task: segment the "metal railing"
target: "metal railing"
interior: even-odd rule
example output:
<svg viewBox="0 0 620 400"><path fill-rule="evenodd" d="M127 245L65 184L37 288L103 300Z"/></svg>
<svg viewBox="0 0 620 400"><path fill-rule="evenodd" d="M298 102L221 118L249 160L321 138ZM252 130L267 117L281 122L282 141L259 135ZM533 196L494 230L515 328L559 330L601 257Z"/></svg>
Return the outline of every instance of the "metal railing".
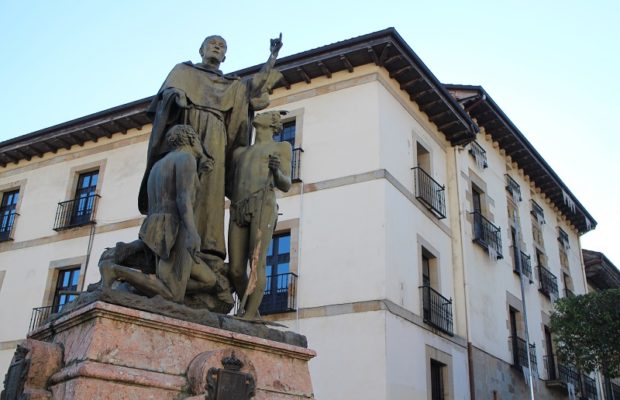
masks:
<svg viewBox="0 0 620 400"><path fill-rule="evenodd" d="M561 362L554 356L545 356L544 361L548 379L550 381L559 381L565 384L572 384L576 389L580 389L580 372L575 366L570 364Z"/></svg>
<svg viewBox="0 0 620 400"><path fill-rule="evenodd" d="M539 281L539 291L549 297L553 296L558 297L559 290L556 276L543 266L539 265L538 267Z"/></svg>
<svg viewBox="0 0 620 400"><path fill-rule="evenodd" d="M567 251L570 247L570 244L568 235L563 229L559 228L558 229L558 240L563 248Z"/></svg>
<svg viewBox="0 0 620 400"><path fill-rule="evenodd" d="M94 194L58 203L58 205L53 230L61 230L84 225L95 223L95 216L98 200L101 197L97 194Z"/></svg>
<svg viewBox="0 0 620 400"><path fill-rule="evenodd" d="M533 282L531 262L531 257L523 252L521 250L520 255L520 260L521 260L520 264L523 274L528 278L530 283ZM513 252L513 257L515 258L513 271L517 274L520 272L517 267L516 258L518 256L516 253L516 247L512 246Z"/></svg>
<svg viewBox="0 0 620 400"><path fill-rule="evenodd" d="M271 276L267 276L267 280L263 298L259 308L259 314L264 315L294 311L296 310L296 298L297 274L290 272Z"/></svg>
<svg viewBox="0 0 620 400"><path fill-rule="evenodd" d="M612 383L611 382L612 391L614 400L620 400L620 386L616 384Z"/></svg>
<svg viewBox="0 0 620 400"><path fill-rule="evenodd" d="M583 399L598 400L598 393L595 380L584 374L581 375L582 380L581 393Z"/></svg>
<svg viewBox="0 0 620 400"><path fill-rule="evenodd" d="M536 218L540 225L545 223L544 212L542 208L537 202L532 199L531 201L532 211L531 209L531 214Z"/></svg>
<svg viewBox="0 0 620 400"><path fill-rule="evenodd" d="M441 185L436 181L425 171L419 167L413 167L415 182L415 197L419 200L440 219L446 218L445 191L445 186Z"/></svg>
<svg viewBox="0 0 620 400"><path fill-rule="evenodd" d="M0 241L7 241L13 239L13 229L15 225L15 219L20 215L15 212L15 205L0 208Z"/></svg>
<svg viewBox="0 0 620 400"><path fill-rule="evenodd" d="M33 308L30 321L28 333L29 333L49 322L51 315L57 311L53 311L54 307L52 306L41 307Z"/></svg>
<svg viewBox="0 0 620 400"><path fill-rule="evenodd" d="M446 298L429 286L421 286L423 297L423 318L424 322L435 327L439 330L451 336L454 336L453 328L452 300Z"/></svg>
<svg viewBox="0 0 620 400"><path fill-rule="evenodd" d="M505 173L506 183L506 189L512 196L515 201L521 201L522 199L521 193L520 186L510 175L506 174Z"/></svg>
<svg viewBox="0 0 620 400"><path fill-rule="evenodd" d="M300 173L300 168L301 154L305 151L300 147L292 149L292 158L291 163L292 161L291 170L291 178L292 182L301 182Z"/></svg>
<svg viewBox="0 0 620 400"><path fill-rule="evenodd" d="M526 349L528 347L525 340L518 337L511 337L512 343L514 361L514 365L518 367L527 367L528 363ZM536 349L535 344L530 344L529 347L530 356L530 360L532 368L532 371L538 371L536 355Z"/></svg>
<svg viewBox="0 0 620 400"><path fill-rule="evenodd" d="M488 167L486 152L476 141L470 142L469 153L476 161L477 165L479 165L483 169Z"/></svg>
<svg viewBox="0 0 620 400"><path fill-rule="evenodd" d="M503 258L502 252L501 235L501 230L487 219L478 211L472 212L473 218L473 228L474 242L478 243L481 246L489 251L490 248L494 250L498 259Z"/></svg>

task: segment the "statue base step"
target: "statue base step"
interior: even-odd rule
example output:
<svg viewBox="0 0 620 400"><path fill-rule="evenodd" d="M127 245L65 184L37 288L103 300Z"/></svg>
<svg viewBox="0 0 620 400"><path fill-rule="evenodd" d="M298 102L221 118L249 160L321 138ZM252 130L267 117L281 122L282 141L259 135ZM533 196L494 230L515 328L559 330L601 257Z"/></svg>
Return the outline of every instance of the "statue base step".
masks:
<svg viewBox="0 0 620 400"><path fill-rule="evenodd" d="M317 354L310 349L191 322L103 302L96 301L66 314L34 331L24 345L31 353L25 368L41 365L45 360L37 360L37 343L46 342L46 346L55 345L62 354L62 359L57 368L46 367L46 371L52 371L45 387L29 389L47 392L47 396L40 398L101 400L130 399L203 399L218 400L254 398L258 400L314 398L307 362Z"/></svg>

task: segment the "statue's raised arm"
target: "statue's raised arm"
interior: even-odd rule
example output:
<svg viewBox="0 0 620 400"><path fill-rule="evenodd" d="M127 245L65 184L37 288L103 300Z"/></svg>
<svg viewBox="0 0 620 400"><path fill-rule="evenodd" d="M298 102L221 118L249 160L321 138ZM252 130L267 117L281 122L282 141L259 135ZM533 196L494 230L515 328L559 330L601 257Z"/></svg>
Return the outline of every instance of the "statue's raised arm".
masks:
<svg viewBox="0 0 620 400"><path fill-rule="evenodd" d="M274 69L279 52L283 45L282 38L282 34L281 32L277 38L270 39L270 55L260 71L252 76L251 87L252 96L251 101L252 107L256 112L265 108L269 105L268 93L282 77L282 74L278 71Z"/></svg>

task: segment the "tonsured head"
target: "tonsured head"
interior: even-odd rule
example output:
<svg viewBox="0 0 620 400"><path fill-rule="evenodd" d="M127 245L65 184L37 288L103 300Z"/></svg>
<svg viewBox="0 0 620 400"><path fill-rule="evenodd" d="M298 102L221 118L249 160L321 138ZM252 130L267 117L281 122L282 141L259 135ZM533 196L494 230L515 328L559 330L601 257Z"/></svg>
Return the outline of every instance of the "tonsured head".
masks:
<svg viewBox="0 0 620 400"><path fill-rule="evenodd" d="M212 35L205 38L199 50L202 59L205 64L210 61L214 61L218 64L224 61L227 49L227 45L225 39L218 35Z"/></svg>

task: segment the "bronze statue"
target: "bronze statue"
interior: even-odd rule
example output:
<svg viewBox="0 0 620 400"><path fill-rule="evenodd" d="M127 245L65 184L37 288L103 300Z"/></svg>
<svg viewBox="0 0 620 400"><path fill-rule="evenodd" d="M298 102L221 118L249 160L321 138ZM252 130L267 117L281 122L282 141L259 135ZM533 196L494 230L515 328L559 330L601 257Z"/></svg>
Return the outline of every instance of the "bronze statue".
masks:
<svg viewBox="0 0 620 400"><path fill-rule="evenodd" d="M265 268L267 251L276 225L278 209L274 187L287 193L291 185L291 145L287 142L273 142L273 135L283 130L279 111L257 114L253 122L256 132L255 142L252 146L239 148L234 151L232 159L232 175L234 184L231 195L230 216L228 239L231 282L241 301L238 315L248 319L256 318L266 284ZM250 275L246 277L246 267L250 261Z"/></svg>
<svg viewBox="0 0 620 400"><path fill-rule="evenodd" d="M200 252L225 259L226 253L224 238L224 211L226 188L227 168L233 151L240 147L249 145L250 129L250 118L254 111L264 109L269 103L268 92L282 76L273 68L282 43L281 37L271 40L271 53L260 73L241 79L222 74L218 67L224 61L227 48L225 40L219 36L208 36L200 48L202 62L197 64L187 62L176 65L170 73L147 111L153 119L153 127L148 146L147 164L139 195L139 209L145 215L148 210L147 182L153 165L170 150L164 139L164 134L171 125L182 123L190 125L197 131L206 155L212 159L213 167L208 173L200 173L195 208L196 228L201 240Z"/></svg>
<svg viewBox="0 0 620 400"><path fill-rule="evenodd" d="M224 219L225 195L236 203L248 196L254 186L266 185L266 192L273 194L272 185L286 191L290 185L290 145L277 145L268 136L281 127L279 113L258 117L256 145L249 147L253 113L269 106L269 92L282 76L274 67L282 42L280 38L271 39L270 56L260 72L242 79L222 74L218 67L225 60L226 42L221 36L208 36L200 47L201 63L187 62L175 65L147 110L154 123L148 144L146 169L141 185L138 201L140 212L147 216L140 230L139 239L129 243L119 243L102 254L99 263L104 291L110 289L115 280L127 282L142 294L161 297L196 308L204 308L227 314L233 306L224 238ZM234 239L234 255L230 258L235 267L235 288L241 298L245 293L250 318L255 315L264 289L264 253L269 243L275 222L275 197L266 194L263 214L251 227L239 227L239 233L230 233ZM263 269L262 276L248 282L258 282L260 296L247 286L244 266L248 258L237 249L262 243L257 253L263 262L253 264L254 271ZM261 149L273 155L266 170L252 171L247 165L246 157L254 157ZM262 239L256 240L256 230L263 233ZM237 168L232 170L233 154ZM253 232L251 237L242 236L248 232ZM260 165L259 160L250 163Z"/></svg>
<svg viewBox="0 0 620 400"><path fill-rule="evenodd" d="M200 248L200 237L196 229L193 209L198 181L198 164L205 165L203 149L196 133L190 125L174 125L166 134L167 143L171 150L153 165L147 183L149 202L148 214L140 229L140 241L156 255L156 274L146 274L135 269L109 262L100 265L103 287L108 290L115 280L125 281L149 296L160 295L166 299L183 303L187 288L209 290L215 286L217 280L214 273L198 255ZM124 247L139 247L140 243L135 242Z"/></svg>

